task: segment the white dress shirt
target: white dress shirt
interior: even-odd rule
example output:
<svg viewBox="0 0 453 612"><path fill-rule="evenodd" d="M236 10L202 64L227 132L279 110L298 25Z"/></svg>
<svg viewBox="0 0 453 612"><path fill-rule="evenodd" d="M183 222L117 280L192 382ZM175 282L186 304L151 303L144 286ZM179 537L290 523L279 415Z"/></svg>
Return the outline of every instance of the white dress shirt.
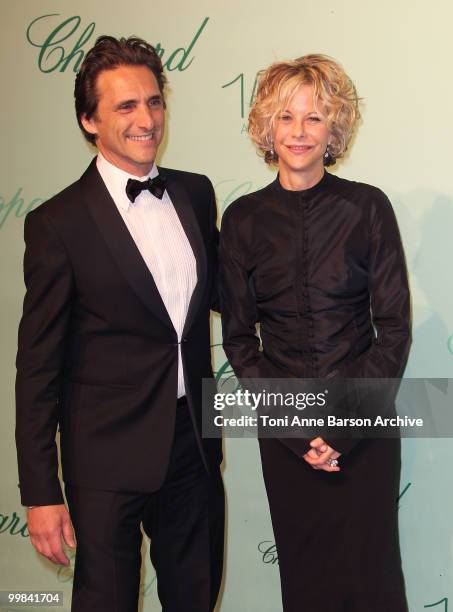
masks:
<svg viewBox="0 0 453 612"><path fill-rule="evenodd" d="M140 178L129 174L110 163L98 152L97 161L97 168L120 214L153 278L177 334L180 343L185 322L191 297L197 282L196 262L192 249L167 191L166 190L161 201L147 190L143 190L136 198L134 204L128 199L125 189L129 178L144 180L158 176L158 171L155 163L148 175ZM178 348L178 397L185 395L185 388L180 344Z"/></svg>

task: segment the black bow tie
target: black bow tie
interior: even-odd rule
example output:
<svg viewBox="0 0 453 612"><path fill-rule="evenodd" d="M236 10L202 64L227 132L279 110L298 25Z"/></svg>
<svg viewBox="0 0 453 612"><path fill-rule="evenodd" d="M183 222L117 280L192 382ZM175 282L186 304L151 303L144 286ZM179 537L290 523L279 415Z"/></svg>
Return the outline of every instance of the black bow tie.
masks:
<svg viewBox="0 0 453 612"><path fill-rule="evenodd" d="M149 178L145 181L141 181L134 179L128 179L126 187L126 194L131 202L135 202L136 197L144 190L148 190L155 196L161 200L166 189L165 180L159 175L153 178L154 179Z"/></svg>

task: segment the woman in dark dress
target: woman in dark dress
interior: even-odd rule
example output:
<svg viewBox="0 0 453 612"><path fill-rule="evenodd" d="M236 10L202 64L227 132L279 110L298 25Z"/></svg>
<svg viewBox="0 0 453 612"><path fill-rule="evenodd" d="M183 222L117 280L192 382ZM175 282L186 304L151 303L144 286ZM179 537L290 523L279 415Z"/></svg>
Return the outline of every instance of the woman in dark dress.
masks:
<svg viewBox="0 0 453 612"><path fill-rule="evenodd" d="M263 74L249 119L249 133L267 163L275 165L280 173L272 184L231 204L223 216L221 236L221 289L225 351L237 376L243 378L400 378L406 364L410 343L410 299L401 239L391 204L382 191L371 186L338 178L324 170L344 154L358 119L358 100L354 86L341 67L327 56L309 55L293 61L274 64ZM407 612L398 538L397 504L400 468L400 444L398 439L328 439L319 436L309 441L298 439L260 439L262 465L279 559L284 612ZM255 331L259 321L261 343Z"/></svg>

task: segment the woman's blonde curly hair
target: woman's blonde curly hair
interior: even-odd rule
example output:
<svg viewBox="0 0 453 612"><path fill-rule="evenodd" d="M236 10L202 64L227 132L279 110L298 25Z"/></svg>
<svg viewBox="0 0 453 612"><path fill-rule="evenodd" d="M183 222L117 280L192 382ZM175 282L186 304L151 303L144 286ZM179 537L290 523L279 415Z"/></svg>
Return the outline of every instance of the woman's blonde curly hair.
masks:
<svg viewBox="0 0 453 612"><path fill-rule="evenodd" d="M255 100L249 115L248 133L264 157L267 164L277 164L278 157L273 150L273 135L276 118L286 107L294 94L301 85L313 85L315 105L319 105L326 118L327 125L332 137L328 149L329 154L324 160L324 165L332 165L345 153L356 125L360 117L358 105L359 99L354 85L341 66L330 57L319 54L309 54L291 61L274 63L261 74Z"/></svg>

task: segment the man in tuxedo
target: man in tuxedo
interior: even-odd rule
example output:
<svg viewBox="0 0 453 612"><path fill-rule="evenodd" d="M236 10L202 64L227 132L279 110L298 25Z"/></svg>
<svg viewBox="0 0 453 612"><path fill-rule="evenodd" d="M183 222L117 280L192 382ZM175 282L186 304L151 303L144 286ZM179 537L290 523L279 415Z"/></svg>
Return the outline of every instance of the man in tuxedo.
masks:
<svg viewBox="0 0 453 612"><path fill-rule="evenodd" d="M155 158L164 133L165 108L163 67L155 49L138 38L118 39L104 35L87 54L75 81L76 117L85 136L99 152L81 178L26 217L24 273L27 290L19 331L16 434L22 504L28 507L28 522L32 543L39 552L57 564L69 564L62 544L74 545L73 525L77 541L72 607L75 612L137 612L140 577L141 523L151 539L151 558L156 571L159 597L165 612L212 612L222 579L224 500L220 470L221 442L201 438L201 379L211 377L209 313L215 291L217 233L215 198L211 182L204 176L156 167ZM61 454L68 513L59 483L56 437L57 426L61 434Z"/></svg>

